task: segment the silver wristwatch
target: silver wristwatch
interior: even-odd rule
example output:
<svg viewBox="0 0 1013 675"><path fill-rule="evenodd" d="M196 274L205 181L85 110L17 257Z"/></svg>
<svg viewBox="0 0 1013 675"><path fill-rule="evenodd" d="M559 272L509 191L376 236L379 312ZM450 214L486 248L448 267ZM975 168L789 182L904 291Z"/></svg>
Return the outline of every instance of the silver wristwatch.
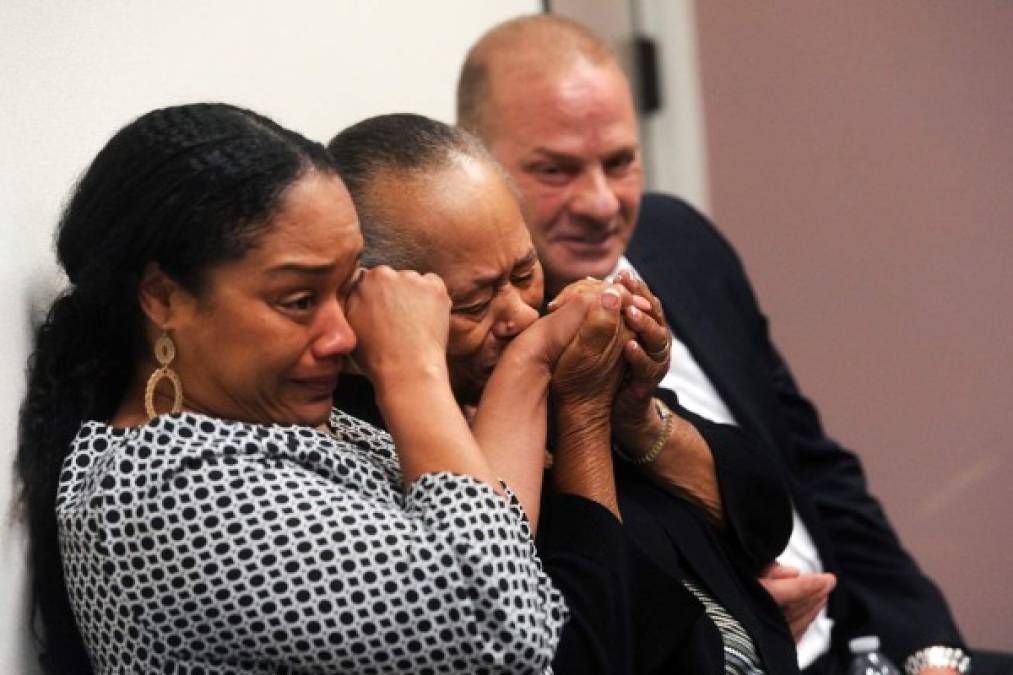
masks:
<svg viewBox="0 0 1013 675"><path fill-rule="evenodd" d="M913 653L905 660L904 668L907 675L918 675L924 668L947 668L956 669L961 675L965 675L971 671L970 664L970 657L961 648L938 646L933 646L924 648Z"/></svg>

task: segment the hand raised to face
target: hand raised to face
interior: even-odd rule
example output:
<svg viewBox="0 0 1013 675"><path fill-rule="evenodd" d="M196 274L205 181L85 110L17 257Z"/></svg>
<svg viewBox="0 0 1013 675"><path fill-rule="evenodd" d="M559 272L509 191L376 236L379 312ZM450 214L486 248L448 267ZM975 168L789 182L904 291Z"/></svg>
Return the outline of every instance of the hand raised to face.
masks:
<svg viewBox="0 0 1013 675"><path fill-rule="evenodd" d="M610 286L597 293L581 292L572 297L566 304L577 303L586 308L579 327L559 358L552 375L552 391L560 405L589 406L591 410L608 415L616 393L625 373L626 365L622 358L624 344L632 338L632 333L622 320L623 292L618 288ZM559 312L568 311L562 307Z"/></svg>
<svg viewBox="0 0 1013 675"><path fill-rule="evenodd" d="M386 378L394 376L409 376L420 368L445 368L451 302L442 279L433 274L422 275L413 271L397 271L385 265L365 270L349 295L346 310L347 317L358 338L358 345L352 356L356 364L377 386Z"/></svg>
<svg viewBox="0 0 1013 675"><path fill-rule="evenodd" d="M641 309L641 303L629 306L624 311L625 320L637 337L625 345L624 356L629 366L629 373L617 396L612 418L613 430L619 443L631 451L638 453L647 450L643 446L657 436L662 424L652 400L655 390L669 370L672 338L665 321L661 303L645 284L626 272L621 272L615 281L650 307L646 310Z"/></svg>
<svg viewBox="0 0 1013 675"><path fill-rule="evenodd" d="M631 305L635 306L642 311L648 311L652 309L648 299L635 296L623 285L613 284L608 281L588 277L569 284L546 305L550 314L560 309L573 299L585 294L598 294L611 287L620 294L622 301L622 306L624 310Z"/></svg>
<svg viewBox="0 0 1013 675"><path fill-rule="evenodd" d="M620 443L632 451L647 450L641 446L656 437L661 425L656 409L651 403L654 391L669 369L671 337L665 321L661 303L645 284L625 271L618 275L612 287L620 291L622 299L622 313L625 324L635 338L627 340L623 347L623 353L628 369L615 400L612 418L613 430ZM568 285L549 306L550 311L556 311L581 294L598 292L610 283L594 279L586 279Z"/></svg>

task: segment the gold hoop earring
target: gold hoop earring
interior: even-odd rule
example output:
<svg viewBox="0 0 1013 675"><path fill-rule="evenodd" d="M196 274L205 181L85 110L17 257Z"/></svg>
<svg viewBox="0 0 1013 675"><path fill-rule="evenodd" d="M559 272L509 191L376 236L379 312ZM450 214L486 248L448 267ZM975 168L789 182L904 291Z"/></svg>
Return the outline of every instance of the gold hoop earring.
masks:
<svg viewBox="0 0 1013 675"><path fill-rule="evenodd" d="M154 395L157 385L164 379L169 380L173 387L174 399L170 413L174 414L180 412L182 408L182 386L181 381L177 373L169 367L175 356L175 345L167 332L163 332L154 345L154 355L160 366L152 373L147 382L145 392L145 409L149 421L158 415L154 407Z"/></svg>

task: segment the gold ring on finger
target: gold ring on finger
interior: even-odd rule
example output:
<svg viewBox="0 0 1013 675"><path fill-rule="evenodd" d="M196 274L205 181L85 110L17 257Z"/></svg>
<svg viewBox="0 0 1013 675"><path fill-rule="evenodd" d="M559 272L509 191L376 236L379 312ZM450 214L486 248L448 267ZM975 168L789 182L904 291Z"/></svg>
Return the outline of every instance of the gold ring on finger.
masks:
<svg viewBox="0 0 1013 675"><path fill-rule="evenodd" d="M672 340L670 337L661 349L652 352L644 350L648 357L655 361L659 362L663 361L668 357L671 350Z"/></svg>

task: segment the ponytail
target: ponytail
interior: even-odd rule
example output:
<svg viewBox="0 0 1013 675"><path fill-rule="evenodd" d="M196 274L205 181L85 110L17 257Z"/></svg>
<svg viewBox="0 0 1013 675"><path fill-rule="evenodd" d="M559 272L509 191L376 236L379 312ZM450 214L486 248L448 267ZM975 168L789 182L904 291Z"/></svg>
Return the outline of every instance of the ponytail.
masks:
<svg viewBox="0 0 1013 675"><path fill-rule="evenodd" d="M286 188L307 171L335 172L325 148L253 112L224 104L194 104L151 111L120 130L100 151L77 186L59 225L56 251L71 288L55 301L35 337L34 350L29 360L27 393L20 411L16 469L21 482L20 499L29 535L29 564L33 602L33 628L40 628L41 664L46 673L60 675L91 674L89 658L74 619L61 564L56 505L63 464L83 421L112 419L125 396L146 345L143 318L137 298L140 275L151 261L189 290L197 294L210 269L225 260L243 256L269 224Z"/></svg>
<svg viewBox="0 0 1013 675"><path fill-rule="evenodd" d="M88 307L79 294L72 291L57 299L36 334L34 351L29 362L27 394L20 412L16 468L22 483L21 499L29 535L28 557L32 594L35 599L32 615L32 629L43 628L43 633L35 636L42 648L40 659L44 672L64 674L91 673L88 657L72 614L64 581L59 548L55 505L62 464L83 421L89 419L108 419L125 392L130 374L127 366L131 352L124 340L111 340L100 331L108 320L106 307ZM124 328L137 323L124 321Z"/></svg>

